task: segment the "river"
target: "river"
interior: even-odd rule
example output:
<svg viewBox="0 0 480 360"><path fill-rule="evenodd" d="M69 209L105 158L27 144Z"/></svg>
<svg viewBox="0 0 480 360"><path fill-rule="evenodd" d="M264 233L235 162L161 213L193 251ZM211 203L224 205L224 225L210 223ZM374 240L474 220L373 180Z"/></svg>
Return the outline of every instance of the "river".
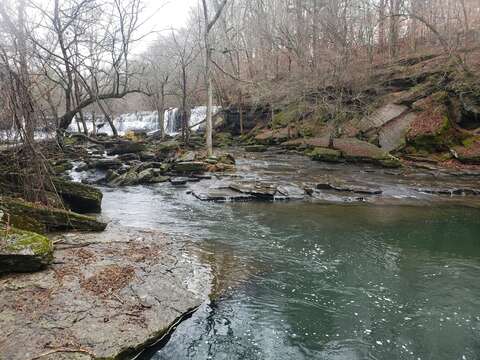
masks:
<svg viewBox="0 0 480 360"><path fill-rule="evenodd" d="M166 345L143 353L142 359L404 359L424 360L479 359L480 353L480 210L459 206L439 206L328 205L306 202L288 202L210 203L197 200L183 188L162 184L120 189L104 189L103 213L115 223L135 227L160 229L179 241L186 238L194 243L200 257L215 273L212 301L203 305L192 317L179 325ZM242 161L240 167L250 166L252 162Z"/></svg>

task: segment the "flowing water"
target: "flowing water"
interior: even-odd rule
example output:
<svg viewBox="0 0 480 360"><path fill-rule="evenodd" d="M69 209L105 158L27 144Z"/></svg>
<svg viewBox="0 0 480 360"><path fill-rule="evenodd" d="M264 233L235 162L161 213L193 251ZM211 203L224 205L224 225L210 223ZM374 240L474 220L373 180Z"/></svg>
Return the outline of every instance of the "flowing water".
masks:
<svg viewBox="0 0 480 360"><path fill-rule="evenodd" d="M179 326L167 344L160 349L152 349L143 355L143 359L433 359L480 359L480 211L462 207L357 206L325 205L301 202L280 203L207 203L196 200L183 189L163 184L150 187L135 187L124 189L104 189L104 213L115 222L128 226L155 228L165 231L178 241L187 237L197 245L200 257L216 274L212 300Z"/></svg>

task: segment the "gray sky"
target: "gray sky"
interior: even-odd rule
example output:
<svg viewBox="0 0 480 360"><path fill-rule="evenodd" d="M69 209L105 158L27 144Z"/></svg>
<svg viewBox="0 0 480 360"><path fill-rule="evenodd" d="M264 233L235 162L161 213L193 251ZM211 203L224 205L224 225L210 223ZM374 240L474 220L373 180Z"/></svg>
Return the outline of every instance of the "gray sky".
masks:
<svg viewBox="0 0 480 360"><path fill-rule="evenodd" d="M144 16L150 17L149 22L145 24L144 31L153 30L159 31L161 30L173 28L179 28L185 25L189 15L189 12L192 7L197 5L198 0L144 0L144 4L146 5L146 10ZM153 39L151 35L146 41L147 43Z"/></svg>

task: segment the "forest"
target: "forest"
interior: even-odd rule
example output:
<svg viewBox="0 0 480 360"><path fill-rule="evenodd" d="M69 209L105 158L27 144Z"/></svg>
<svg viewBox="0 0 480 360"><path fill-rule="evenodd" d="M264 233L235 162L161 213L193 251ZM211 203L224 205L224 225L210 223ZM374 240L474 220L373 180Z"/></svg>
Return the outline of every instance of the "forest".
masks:
<svg viewBox="0 0 480 360"><path fill-rule="evenodd" d="M480 1L475 0L0 0L0 328L0 360L103 359L474 359L480 357L480 285L480 247Z"/></svg>

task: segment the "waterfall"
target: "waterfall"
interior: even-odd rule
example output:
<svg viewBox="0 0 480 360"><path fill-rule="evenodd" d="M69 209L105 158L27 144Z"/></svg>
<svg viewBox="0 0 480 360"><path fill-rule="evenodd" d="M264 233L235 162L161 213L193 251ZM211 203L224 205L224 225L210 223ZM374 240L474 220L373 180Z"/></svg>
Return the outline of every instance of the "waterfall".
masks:
<svg viewBox="0 0 480 360"><path fill-rule="evenodd" d="M128 131L137 130L147 131L147 133L154 132L159 130L158 115L157 111L140 111L132 113L125 113L116 117L113 121L119 135L125 135ZM167 135L173 136L178 134L181 130L181 114L179 108L168 108L164 114L164 130ZM198 106L191 109L191 115L189 121L189 125L194 132L205 127L204 121L206 117L206 106ZM99 132L106 133L112 136L112 131L109 125L103 117L97 117L95 122ZM90 113L84 113L87 124L87 128L90 133L93 129L93 125ZM74 119L68 130L71 132L77 132L76 119ZM220 107L213 107L214 114L220 110Z"/></svg>

